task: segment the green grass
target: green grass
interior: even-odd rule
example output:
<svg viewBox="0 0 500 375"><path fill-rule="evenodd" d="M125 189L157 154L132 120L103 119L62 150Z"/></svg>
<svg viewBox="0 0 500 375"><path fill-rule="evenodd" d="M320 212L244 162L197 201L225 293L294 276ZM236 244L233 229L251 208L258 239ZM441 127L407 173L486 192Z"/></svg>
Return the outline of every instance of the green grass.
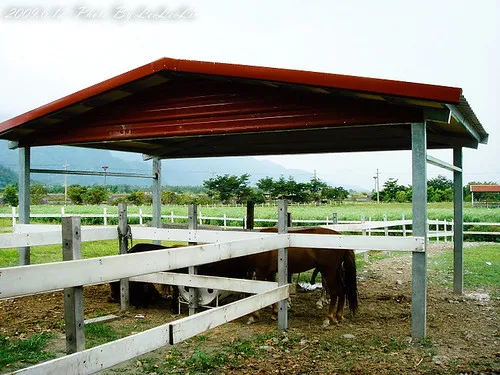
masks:
<svg viewBox="0 0 500 375"><path fill-rule="evenodd" d="M464 247L464 288L471 290L482 288L489 290L497 296L500 296L500 272L498 272L500 265L500 244L483 244L479 246ZM453 284L453 251L435 253L429 259L429 270L432 279L436 280L439 284L451 287Z"/></svg>
<svg viewBox="0 0 500 375"><path fill-rule="evenodd" d="M93 347L115 340L119 338L118 334L115 328L114 328L109 325L101 323L92 323L84 326L85 334L85 345L87 349Z"/></svg>
<svg viewBox="0 0 500 375"><path fill-rule="evenodd" d="M319 206L309 205L289 205L288 209L292 214L292 218L313 220L318 219L324 220L327 216L331 218L333 213L338 213L338 220L360 220L362 213L368 221L369 217L373 220L382 220L385 213L389 220L399 220L403 213L407 219L411 219L412 203L382 203L378 204L371 202L368 203L347 203L340 205L323 205ZM464 222L498 222L500 218L500 208L472 208L470 202L464 202ZM246 207L199 205L198 214L203 216L222 217L224 213L229 217L242 218L246 215ZM105 207L108 214L117 214L118 210L116 206L104 206L70 205L65 207L65 214L102 214ZM451 220L453 216L453 205L450 201L441 203L428 203L428 215L430 219L444 219ZM277 219L277 206L255 205L255 218L272 219ZM35 214L60 214L62 206L44 205L31 205L31 212ZM182 205L163 205L162 210L162 215L169 215L173 211L175 215L187 216L187 206ZM144 214L152 215L152 206L127 206L128 214L138 214L140 208ZM11 214L11 208L6 206L0 206L0 213ZM60 222L60 218L54 218L53 222ZM33 223L40 220L33 218Z"/></svg>
<svg viewBox="0 0 500 375"><path fill-rule="evenodd" d="M82 258L85 259L119 254L117 240L110 240L104 241L82 242ZM31 247L30 253L31 255L31 264L38 264L62 261L62 249L61 245L48 245L44 246L37 246ZM17 249L0 249L0 267L9 267L18 265L18 250ZM162 242L166 247L173 243L173 242L164 241ZM140 241L144 243L148 241Z"/></svg>
<svg viewBox="0 0 500 375"><path fill-rule="evenodd" d="M40 334L36 334L25 340L0 336L0 371L7 367L7 368L13 370L25 367L30 364L33 364L48 360L54 357L53 355L45 351L50 334L48 333L42 333Z"/></svg>

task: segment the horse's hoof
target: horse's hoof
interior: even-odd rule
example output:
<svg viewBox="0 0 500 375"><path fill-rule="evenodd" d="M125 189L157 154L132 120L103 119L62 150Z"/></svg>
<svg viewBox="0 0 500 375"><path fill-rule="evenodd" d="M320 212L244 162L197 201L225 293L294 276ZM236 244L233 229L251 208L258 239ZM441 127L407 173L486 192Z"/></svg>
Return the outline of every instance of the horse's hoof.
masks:
<svg viewBox="0 0 500 375"><path fill-rule="evenodd" d="M251 324L255 323L255 318L252 316L248 318L247 325L251 325Z"/></svg>
<svg viewBox="0 0 500 375"><path fill-rule="evenodd" d="M271 314L271 320L276 321L277 320L277 316L273 314L272 316Z"/></svg>
<svg viewBox="0 0 500 375"><path fill-rule="evenodd" d="M330 324L329 320L325 320L324 322L323 320L322 327L322 328L326 328L325 329L329 327L330 325Z"/></svg>
<svg viewBox="0 0 500 375"><path fill-rule="evenodd" d="M317 309L321 309L320 310L323 308L323 304L320 302L318 302L316 303Z"/></svg>

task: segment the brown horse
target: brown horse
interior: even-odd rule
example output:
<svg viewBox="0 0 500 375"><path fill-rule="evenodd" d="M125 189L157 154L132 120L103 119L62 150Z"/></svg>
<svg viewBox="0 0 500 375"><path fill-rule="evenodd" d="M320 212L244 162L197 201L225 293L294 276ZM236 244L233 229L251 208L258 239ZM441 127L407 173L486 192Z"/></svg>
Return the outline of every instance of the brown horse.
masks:
<svg viewBox="0 0 500 375"><path fill-rule="evenodd" d="M324 327L342 320L345 301L347 300L352 314L356 312L358 305L355 258L353 250L335 249L299 248L292 247L288 249L288 273L299 273L314 269L318 269L322 274L327 291L330 296L330 303L328 311L323 321ZM248 256L249 262L254 268L257 279L273 281L277 272L278 256L278 250ZM289 228L289 233L306 234L339 234L336 231L320 227ZM277 227L260 230L264 232L277 232Z"/></svg>

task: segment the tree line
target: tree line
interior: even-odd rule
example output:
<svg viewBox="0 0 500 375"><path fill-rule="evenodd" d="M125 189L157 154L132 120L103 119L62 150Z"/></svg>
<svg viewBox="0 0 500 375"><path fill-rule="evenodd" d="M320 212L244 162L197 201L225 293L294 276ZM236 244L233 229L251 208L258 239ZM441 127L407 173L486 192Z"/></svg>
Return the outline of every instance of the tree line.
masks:
<svg viewBox="0 0 500 375"><path fill-rule="evenodd" d="M259 180L254 187L249 185L250 174L236 175L225 174L216 176L204 181L202 186L195 187L169 186L163 189L161 196L161 204L210 204L219 202L226 204L236 203L241 204L250 201L257 203L263 203L283 198L295 203L316 203L334 201L342 201L348 198L349 192L341 186L333 187L316 177L311 178L310 182L296 182L293 177L286 178L282 176L277 179L266 177ZM88 186L70 185L67 190L67 197L73 204L82 205L94 205L105 203L116 205L121 202L139 206L151 204L152 198L150 191L127 185L110 185L105 188L99 185ZM453 200L453 181L441 175L427 181L427 194L429 202L445 202ZM392 178L384 183L379 195L381 202L412 202L412 187L399 184L397 179ZM33 205L48 203L48 194L64 194L64 186L46 187L40 184L30 185L30 198ZM12 206L18 206L18 191L16 183L5 186L3 194L3 203ZM483 201L500 202L500 193L476 193L475 198ZM464 201L471 201L470 185L496 184L492 182L471 182L463 187ZM371 196L371 200L377 200L377 195L375 191Z"/></svg>
<svg viewBox="0 0 500 375"><path fill-rule="evenodd" d="M222 176L217 176L204 181L203 186L207 189L207 193L210 198L225 203L244 203L250 201L258 203L284 198L290 201L300 203L307 203L331 200L338 200L342 201L348 197L349 192L341 186L337 187L332 187L314 176L308 183L302 183L295 181L293 177L286 179L282 176L276 180L270 177L261 178L256 184L256 188L249 185L250 174L244 174L240 176L226 174Z"/></svg>
<svg viewBox="0 0 500 375"><path fill-rule="evenodd" d="M427 202L449 202L453 201L453 190L454 184L452 180L440 175L427 181ZM379 193L380 200L384 202L398 202L403 203L412 201L412 186L410 185L406 186L398 184L398 180L391 178L383 184L383 188ZM480 200L494 202L500 202L500 194L496 193L475 193L475 199ZM464 201L471 201L470 185L494 185L497 183L491 182L470 182L463 187L463 191ZM375 191L372 195L372 200L377 200L377 194Z"/></svg>

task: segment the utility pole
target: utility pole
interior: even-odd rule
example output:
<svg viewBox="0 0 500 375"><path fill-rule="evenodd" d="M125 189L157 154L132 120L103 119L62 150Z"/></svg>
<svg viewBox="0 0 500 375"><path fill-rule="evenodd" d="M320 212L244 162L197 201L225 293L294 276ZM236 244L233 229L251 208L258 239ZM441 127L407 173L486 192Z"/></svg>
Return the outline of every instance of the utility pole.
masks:
<svg viewBox="0 0 500 375"><path fill-rule="evenodd" d="M67 174L65 174L64 179L64 204L66 207L67 203L68 188L67 183ZM63 166L64 170L67 171L67 169L69 166L66 161L64 165Z"/></svg>
<svg viewBox="0 0 500 375"><path fill-rule="evenodd" d="M110 167L106 166L101 167L103 168L104 172L104 189L106 192L106 170Z"/></svg>
<svg viewBox="0 0 500 375"><path fill-rule="evenodd" d="M377 168L376 172L376 176L374 176L375 188L377 195L377 203L381 202L380 201L379 197L380 193L379 184L379 171Z"/></svg>

